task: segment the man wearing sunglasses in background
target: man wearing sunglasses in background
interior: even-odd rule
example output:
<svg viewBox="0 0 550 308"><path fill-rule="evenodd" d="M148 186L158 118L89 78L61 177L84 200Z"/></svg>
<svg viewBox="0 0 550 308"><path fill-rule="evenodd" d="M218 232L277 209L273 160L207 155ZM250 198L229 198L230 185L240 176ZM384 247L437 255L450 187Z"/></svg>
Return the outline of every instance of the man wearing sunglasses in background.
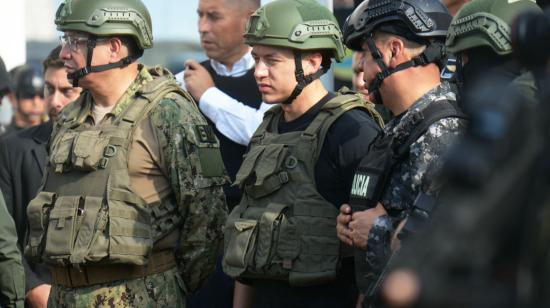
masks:
<svg viewBox="0 0 550 308"><path fill-rule="evenodd" d="M20 247L24 247L25 231L27 227L26 208L30 200L35 197L40 185L47 158L46 144L52 131L53 125L63 107L77 98L81 92L80 88L73 87L67 78L67 74L63 62L59 57L61 45L52 50L43 63L45 86L43 96L48 108L49 121L11 134L0 141L0 188L4 194L7 208L15 221L18 237L18 243ZM50 289L48 268L24 261L26 272L26 301L32 307L46 307Z"/></svg>

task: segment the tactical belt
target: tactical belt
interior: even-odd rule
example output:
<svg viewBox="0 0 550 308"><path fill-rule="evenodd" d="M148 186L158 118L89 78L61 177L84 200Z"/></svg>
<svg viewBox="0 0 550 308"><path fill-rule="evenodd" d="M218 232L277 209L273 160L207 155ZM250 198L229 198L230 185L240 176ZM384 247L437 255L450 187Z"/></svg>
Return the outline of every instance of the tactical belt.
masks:
<svg viewBox="0 0 550 308"><path fill-rule="evenodd" d="M150 257L147 265L142 266L121 264L109 265L92 265L82 266L78 269L69 266L65 267L51 267L50 269L52 284L70 288L83 287L120 280L126 280L139 278L166 271L176 266L176 260L173 252L168 250L158 252L154 252Z"/></svg>

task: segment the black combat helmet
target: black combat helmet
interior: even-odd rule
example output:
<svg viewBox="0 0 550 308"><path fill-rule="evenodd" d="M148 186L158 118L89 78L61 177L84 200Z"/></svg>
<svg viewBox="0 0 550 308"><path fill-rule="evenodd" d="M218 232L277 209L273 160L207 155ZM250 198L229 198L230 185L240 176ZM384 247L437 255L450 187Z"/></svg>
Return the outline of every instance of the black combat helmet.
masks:
<svg viewBox="0 0 550 308"><path fill-rule="evenodd" d="M27 65L20 68L15 75L14 85L14 89L15 95L17 99L26 98L32 98L36 96L43 97L44 85L44 79L42 74L39 69Z"/></svg>
<svg viewBox="0 0 550 308"><path fill-rule="evenodd" d="M403 0L399 1L391 0L365 0L359 5L347 19L344 26L344 43L352 50L360 51L363 38L377 30L401 36L410 40L418 42L423 42L430 38L440 39L444 41L452 18L447 9L439 0Z"/></svg>
<svg viewBox="0 0 550 308"><path fill-rule="evenodd" d="M396 72L413 67L434 63L442 68L446 55L444 49L444 41L452 18L445 6L438 0L364 0L347 19L345 23L343 33L345 45L353 50L361 51L363 42L367 44L369 50L381 71L368 86L368 91L374 95L377 103L381 103L382 100L378 91L384 79ZM376 46L373 37L375 30L396 35L425 46L425 50L418 56L393 68L388 68L382 60L382 54Z"/></svg>

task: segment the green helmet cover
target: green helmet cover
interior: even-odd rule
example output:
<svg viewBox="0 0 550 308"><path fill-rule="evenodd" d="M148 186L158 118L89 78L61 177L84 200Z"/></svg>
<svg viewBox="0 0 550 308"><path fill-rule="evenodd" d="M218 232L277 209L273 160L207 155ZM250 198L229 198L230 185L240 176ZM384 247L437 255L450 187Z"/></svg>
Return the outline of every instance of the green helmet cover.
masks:
<svg viewBox="0 0 550 308"><path fill-rule="evenodd" d="M334 58L339 62L344 58L345 54L342 38L342 34L337 21L333 14L326 8L319 4L314 0L275 0L261 7L249 18L244 36L247 44L252 45L265 45L290 48L305 51L312 50L330 50Z"/></svg>
<svg viewBox="0 0 550 308"><path fill-rule="evenodd" d="M542 12L539 6L532 0L475 0L465 4L452 20L447 36L446 43L447 51L456 54L473 48L482 47L490 47L497 55L507 55L512 53L511 36L511 26L514 20L519 14L530 11L538 12Z"/></svg>
<svg viewBox="0 0 550 308"><path fill-rule="evenodd" d="M152 26L150 14L144 4L139 0L65 0L59 7L56 14L55 22L58 31L77 31L89 33L98 36L114 36L121 35L133 37L140 49L147 49L153 46Z"/></svg>

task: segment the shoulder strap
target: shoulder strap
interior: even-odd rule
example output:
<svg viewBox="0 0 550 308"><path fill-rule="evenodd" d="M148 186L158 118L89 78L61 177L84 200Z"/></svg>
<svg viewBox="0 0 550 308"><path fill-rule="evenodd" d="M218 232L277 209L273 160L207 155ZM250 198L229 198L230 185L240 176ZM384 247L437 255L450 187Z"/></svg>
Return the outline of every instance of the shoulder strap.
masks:
<svg viewBox="0 0 550 308"><path fill-rule="evenodd" d="M160 76L149 82L142 88L136 92L137 99L128 106L121 116L119 125L128 125L132 126L147 116L152 109L160 103L160 101L170 93L176 93L182 96L191 102L194 106L194 108L198 108L194 103L194 99L187 92L182 90L169 76Z"/></svg>
<svg viewBox="0 0 550 308"><path fill-rule="evenodd" d="M364 102L358 97L352 94L347 94L345 95L339 95L325 104L318 115L302 134L302 138L312 139L313 138L317 138L317 142L316 147L313 152L314 161L317 161L318 158L327 133L334 122L347 111L357 108L367 109Z"/></svg>
<svg viewBox="0 0 550 308"><path fill-rule="evenodd" d="M251 145L260 143L269 127L273 122L273 120L277 118L277 115L281 113L281 108L278 104L272 107L264 113L263 120L262 122L254 133L251 139L250 144Z"/></svg>
<svg viewBox="0 0 550 308"><path fill-rule="evenodd" d="M464 119L468 117L463 113L454 105L448 101L442 102L429 104L425 109L415 114L411 120L412 131L406 136L399 138L397 138L393 144L394 151L399 158L403 157L408 152L411 145L427 131L432 124L444 118L454 117Z"/></svg>

